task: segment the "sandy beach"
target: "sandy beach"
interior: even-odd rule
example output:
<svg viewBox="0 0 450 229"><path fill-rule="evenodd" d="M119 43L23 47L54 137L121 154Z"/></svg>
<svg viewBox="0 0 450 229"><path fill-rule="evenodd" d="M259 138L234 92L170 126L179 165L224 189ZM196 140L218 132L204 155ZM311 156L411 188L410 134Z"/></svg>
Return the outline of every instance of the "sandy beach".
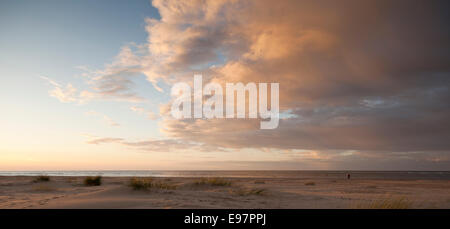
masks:
<svg viewBox="0 0 450 229"><path fill-rule="evenodd" d="M152 208L165 209L192 208L196 209L223 208L309 208L386 208L396 207L407 208L450 208L450 180L401 180L359 179L351 180L341 179L319 178L310 179L306 178L297 179L287 178L218 178L220 182L226 181L226 183L217 185L203 182L201 178L151 178L151 181L160 186L142 190L136 190L130 186L131 177L103 177L101 186L87 186L83 184L85 177L50 177L50 181L36 181L36 177L24 176L2 176L0 180L0 209L21 209L25 208L54 209L64 208L89 209L119 208L132 209Z"/></svg>

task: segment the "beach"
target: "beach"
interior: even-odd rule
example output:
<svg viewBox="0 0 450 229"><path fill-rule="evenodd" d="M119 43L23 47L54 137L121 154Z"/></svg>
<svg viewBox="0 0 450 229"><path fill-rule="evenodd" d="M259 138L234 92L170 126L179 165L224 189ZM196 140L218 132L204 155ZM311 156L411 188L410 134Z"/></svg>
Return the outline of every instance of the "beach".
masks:
<svg viewBox="0 0 450 229"><path fill-rule="evenodd" d="M213 178L191 177L156 177L134 178L138 181L150 182L151 186L131 186L132 177L102 177L100 186L86 186L84 182L85 176L50 176L48 181L38 181L37 176L0 176L0 209L114 209L118 208L123 209L206 209L219 208L232 209L281 209L313 209L377 208L450 208L450 179L408 179L388 178L380 179L364 178L347 179L341 176L263 177L231 177Z"/></svg>

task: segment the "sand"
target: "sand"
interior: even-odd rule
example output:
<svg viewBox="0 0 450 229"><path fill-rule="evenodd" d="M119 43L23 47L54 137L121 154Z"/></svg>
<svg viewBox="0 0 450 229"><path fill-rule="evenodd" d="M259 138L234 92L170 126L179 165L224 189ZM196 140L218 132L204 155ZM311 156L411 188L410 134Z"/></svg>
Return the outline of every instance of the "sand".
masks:
<svg viewBox="0 0 450 229"><path fill-rule="evenodd" d="M152 178L156 181L176 186L175 190L152 189L148 190L133 190L129 185L130 178L124 177L102 177L102 186L83 186L84 177L53 177L47 182L35 182L35 177L28 177L24 176L14 177L0 177L0 209L15 209L32 208L47 209L72 208L81 209L130 208L134 209L149 208L167 209L182 208L206 209L211 208L261 208L265 209L282 208L339 208L368 208L379 207L383 208L386 204L379 203L401 203L387 206L414 208L450 208L450 180L367 180L361 179L355 180L319 178L310 179L263 178L224 178L231 182L231 186L195 185L199 178Z"/></svg>

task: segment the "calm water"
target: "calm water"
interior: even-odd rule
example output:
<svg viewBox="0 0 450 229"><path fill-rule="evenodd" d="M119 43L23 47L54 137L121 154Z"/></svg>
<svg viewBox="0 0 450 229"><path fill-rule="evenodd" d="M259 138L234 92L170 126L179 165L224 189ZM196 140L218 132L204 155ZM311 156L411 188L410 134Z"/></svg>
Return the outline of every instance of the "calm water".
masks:
<svg viewBox="0 0 450 229"><path fill-rule="evenodd" d="M352 179L406 179L410 180L423 179L437 179L450 180L450 171L173 171L129 170L105 170L103 171L0 171L0 176L34 176L38 175L61 176L94 176L99 175L107 177L193 177L232 177L267 178L313 178L345 178L347 173L350 173Z"/></svg>

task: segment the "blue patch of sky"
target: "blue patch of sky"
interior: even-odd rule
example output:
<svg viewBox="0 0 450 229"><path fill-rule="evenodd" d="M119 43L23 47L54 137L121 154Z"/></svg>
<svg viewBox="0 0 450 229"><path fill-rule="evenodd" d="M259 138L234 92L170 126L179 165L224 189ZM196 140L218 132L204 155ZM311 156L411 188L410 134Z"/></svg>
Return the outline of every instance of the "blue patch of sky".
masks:
<svg viewBox="0 0 450 229"><path fill-rule="evenodd" d="M103 103L95 102L81 106L76 106L61 103L54 98L49 97L48 92L52 87L42 80L39 76L47 76L64 86L68 83L72 83L76 88L85 89L85 85L80 77L76 77L81 71L76 66L86 66L92 69L102 69L105 63L110 63L119 52L121 47L131 42L138 44L145 43L148 35L145 30L145 17L160 19L157 9L153 8L149 0L135 0L131 1L115 0L80 0L76 1L62 0L52 0L28 1L18 0L16 1L0 1L0 75L1 79L0 90L0 102L5 110L4 119L14 123L52 123L76 131L86 131L77 120L82 119L84 112L94 110L108 115L123 126L128 122L143 128L139 130L129 130L137 136L143 136L148 133L148 129L156 129L158 125L154 122L142 125L142 117L130 115L129 104L121 103L116 104L108 102ZM145 90L148 94L144 96L160 99L149 83L141 83L146 78L142 77L136 82L139 90ZM150 106L156 112L157 108ZM105 132L111 129L105 128Z"/></svg>

